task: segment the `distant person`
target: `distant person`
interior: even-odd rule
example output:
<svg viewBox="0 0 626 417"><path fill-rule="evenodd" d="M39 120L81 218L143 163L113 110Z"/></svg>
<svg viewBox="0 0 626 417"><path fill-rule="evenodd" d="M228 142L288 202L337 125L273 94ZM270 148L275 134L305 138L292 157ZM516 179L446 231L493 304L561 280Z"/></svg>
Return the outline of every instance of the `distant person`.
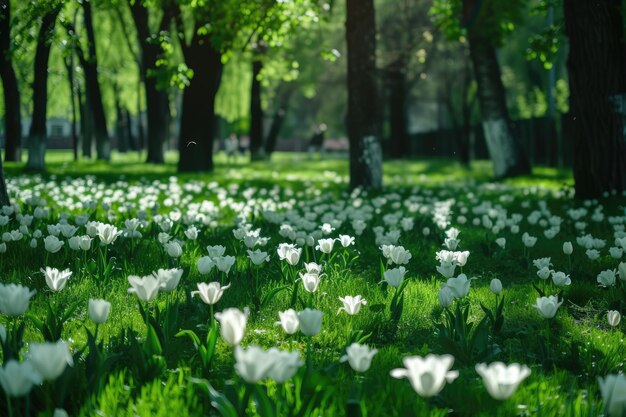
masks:
<svg viewBox="0 0 626 417"><path fill-rule="evenodd" d="M239 142L236 134L232 132L225 141L225 150L227 158L227 162L237 162L237 153L239 146Z"/></svg>
<svg viewBox="0 0 626 417"><path fill-rule="evenodd" d="M312 161L313 153L318 151L321 159L322 159L323 145L325 137L325 133L327 129L327 127L323 122L315 127L314 133L309 142L308 149L308 159Z"/></svg>

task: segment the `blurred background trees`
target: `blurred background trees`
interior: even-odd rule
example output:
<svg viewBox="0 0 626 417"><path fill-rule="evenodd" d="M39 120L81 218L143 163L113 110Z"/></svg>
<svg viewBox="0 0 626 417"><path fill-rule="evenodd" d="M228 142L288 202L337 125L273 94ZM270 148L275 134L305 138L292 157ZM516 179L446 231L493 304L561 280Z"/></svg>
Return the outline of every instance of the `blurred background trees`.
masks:
<svg viewBox="0 0 626 417"><path fill-rule="evenodd" d="M473 159L491 158L496 178L530 173L531 165L573 166L579 197L594 197L605 191L622 190L626 179L624 157L624 21L621 1L605 0L584 5L564 0L376 0L358 1L278 0L45 0L28 2L0 0L0 72L2 87L0 140L6 161L23 161L31 170L44 170L46 149L73 148L75 158L110 160L112 148L120 152L138 151L148 163L163 164L168 150L178 150L178 171L212 170L214 153L225 149L226 138L236 134L238 151L245 151L251 161L269 159L274 151L306 151L323 124L322 149L351 159L351 186L381 186L382 172L376 167L380 148L383 158L440 157L454 159L469 167Z"/></svg>

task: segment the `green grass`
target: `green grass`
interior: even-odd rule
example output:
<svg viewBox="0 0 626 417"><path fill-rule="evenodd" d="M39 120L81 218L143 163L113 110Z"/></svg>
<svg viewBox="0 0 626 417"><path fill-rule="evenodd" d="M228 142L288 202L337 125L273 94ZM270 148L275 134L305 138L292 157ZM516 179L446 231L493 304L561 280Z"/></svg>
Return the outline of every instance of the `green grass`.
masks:
<svg viewBox="0 0 626 417"><path fill-rule="evenodd" d="M380 208L349 252L360 256L346 269L330 266L313 303L324 313L322 332L312 340L314 367L327 377L333 393L314 415L344 415L354 387L355 372L338 362L347 341L348 328L370 334L367 343L380 350L362 381L363 397L368 416L442 415L499 416L599 415L603 409L595 379L624 369L623 327L611 330L606 322L606 310L624 306L615 302L621 293L598 288L594 280L598 272L618 265L604 250L600 260L589 261L574 240L578 234L567 219L557 237L551 241L542 236L542 229L523 221L519 235L504 229L499 235L507 238L505 250L494 246L495 235L471 224L472 210L481 202L526 216L544 200L553 214L566 218L566 209L578 205L560 192L572 186L571 172L539 167L533 169L534 175L490 184L490 165L484 161L473 162L471 171L445 160L385 162L385 192L359 197L345 195L348 167L343 158L308 162L303 154L277 154L271 162L229 164L220 154L213 173L180 175L175 183L170 178L176 174L175 154L167 154L167 165L144 165L140 154L113 155L111 164L84 161L74 165L68 152L47 152L47 172L39 177L24 172L19 164L7 164L5 168L10 184L19 184L23 199L32 191L48 200L53 224L64 210L74 214L87 211L74 206L91 195L110 198L114 220L100 207L90 217L122 227L124 219L136 216L143 197L149 196L160 204L156 211L164 215L178 209L184 213L196 203L209 200L219 208L210 215L215 225L203 228L197 242L188 241L179 265L186 270L178 290L168 299L162 293L156 302L161 309L176 300L182 303L177 329L196 329L209 321L209 309L197 298L188 297L198 282L219 279L199 275L196 265L208 245L222 244L239 259L228 280L232 285L215 308L251 306L250 273L243 244L233 239L234 220L242 214L269 239L270 262L261 269L260 278L264 291L282 284L281 264L276 255L276 245L290 240L279 236L279 227L263 218L262 209L310 211L323 204L317 224L325 212L336 218L342 211L332 212L333 203L363 198L363 204L380 203ZM42 318L49 299L62 306L79 299L82 303L62 334L76 352L86 344L85 328L94 329L85 312L88 298L105 298L113 304L110 318L98 331L109 351L120 355L104 390L90 398L85 388L76 389L61 405L73 415L103 415L109 416L206 415L213 413L207 395L189 381L189 377L206 378L217 388L227 393L234 377L232 349L220 340L210 375L202 372L193 346L187 338L171 338L164 353L168 370L155 381L146 381L134 373L128 338L120 338L129 329L143 340L146 330L134 295L127 293L127 275L145 275L170 263L154 238L156 225L150 224L130 257L130 243L120 238L108 251L118 261L109 282L85 273L83 261L68 249L47 257L48 265L75 271L66 288L52 295L38 270L47 262L41 238L36 249L30 249L27 240L9 243L7 252L0 255L1 282L18 282L37 290L28 314ZM491 307L495 299L488 286L494 276L504 282L505 322L502 332L492 338L501 348L497 360L527 364L533 372L512 398L501 403L489 398L472 366L460 367L461 376L430 401L418 397L406 380L391 379L389 371L402 366L402 356L445 352L435 332L444 315L436 297L443 279L436 271L435 252L441 249L444 235L432 222L433 201L452 200L452 224L460 229L460 249L472 252L463 272L474 278L469 296L471 320L476 322L484 316L479 303ZM380 252L371 227L383 225L383 215L399 211L416 221L412 231L402 232L399 243L413 253L408 268L403 314L397 323L390 321L386 310L394 291L380 285ZM564 240L574 241L575 253L571 275L573 283L564 293L565 301L549 328L533 307L537 294L531 284L541 285L529 260L550 255L555 269L567 270L568 262L560 247ZM289 307L289 293L281 292L264 310L251 312L243 344L305 351L305 337L287 336L276 324L278 312ZM361 294L369 303L355 317L337 313L340 296ZM611 230L606 222L595 223L588 219L587 231L612 243ZM520 236L526 230L540 239L528 256L524 255ZM85 377L84 363L79 360L68 378L80 387ZM605 215L625 215L621 201L605 200ZM34 395L34 408L43 411L51 406L43 388ZM553 359L545 360L545 335L549 330ZM42 340L30 323L26 330L26 341ZM354 234L348 220L335 233ZM461 225L456 220L465 206L468 223ZM184 241L184 227L177 227L176 237ZM421 235L425 225L432 231L428 237ZM415 212L408 209L411 201L417 204ZM128 212L119 211L129 199ZM48 235L41 221L35 225ZM24 213L33 208L21 203ZM273 399L273 384L266 384ZM0 232L15 229L8 224ZM303 256L312 261L312 251ZM154 408L159 401L168 405ZM428 208L420 213L419 204Z"/></svg>

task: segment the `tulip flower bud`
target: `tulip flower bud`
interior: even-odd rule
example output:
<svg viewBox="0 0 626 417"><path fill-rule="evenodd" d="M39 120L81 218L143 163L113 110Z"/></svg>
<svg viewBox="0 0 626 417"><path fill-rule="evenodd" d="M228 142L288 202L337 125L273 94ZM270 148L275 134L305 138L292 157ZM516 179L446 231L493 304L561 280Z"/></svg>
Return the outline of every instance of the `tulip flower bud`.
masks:
<svg viewBox="0 0 626 417"><path fill-rule="evenodd" d="M306 308L305 310L298 313L298 317L299 321L300 329L304 335L309 337L317 335L320 332L323 314L321 311L313 309Z"/></svg>
<svg viewBox="0 0 626 417"><path fill-rule="evenodd" d="M287 310L279 313L280 321L276 322L276 325L280 325L287 334L294 334L299 328L299 321L297 313L292 308Z"/></svg>
<svg viewBox="0 0 626 417"><path fill-rule="evenodd" d="M370 349L367 345L363 345L356 343L352 343L346 350L346 355L344 355L340 358L340 362L344 362L348 361L352 369L357 372L363 372L367 371L370 367L373 356L378 352L377 349Z"/></svg>
<svg viewBox="0 0 626 417"><path fill-rule="evenodd" d="M626 282L626 262L621 262L618 267L619 279Z"/></svg>
<svg viewBox="0 0 626 417"><path fill-rule="evenodd" d="M246 308L243 312L236 308L229 308L221 312L215 314L215 318L220 322L220 333L225 342L232 346L239 345L245 334L245 332L249 310Z"/></svg>
<svg viewBox="0 0 626 417"><path fill-rule="evenodd" d="M34 368L45 380L52 381L59 377L63 372L67 365L73 366L73 359L68 346L64 341L60 340L55 343L31 343L29 346L29 358Z"/></svg>
<svg viewBox="0 0 626 417"><path fill-rule="evenodd" d="M625 405L623 393L626 392L626 376L622 374L612 374L602 378L597 378L600 386L600 391L605 404L606 415L611 417L616 416L616 417L623 416L623 413Z"/></svg>
<svg viewBox="0 0 626 417"><path fill-rule="evenodd" d="M571 255L573 252L573 246L571 242L568 241L563 243L563 250L564 254L569 255Z"/></svg>
<svg viewBox="0 0 626 417"><path fill-rule="evenodd" d="M499 295L501 293L502 289L502 284L500 280L496 278L495 278L491 280L490 287L491 292L495 294L495 295Z"/></svg>
<svg viewBox="0 0 626 417"><path fill-rule="evenodd" d="M21 362L11 359L2 367L0 367L0 385L8 396L13 397L20 397L29 393L33 385L38 385L42 383L42 377L33 367L31 361L27 360Z"/></svg>
<svg viewBox="0 0 626 417"><path fill-rule="evenodd" d="M619 312L615 310L612 310L608 311L607 316L608 322L610 326L614 327L618 326L621 320L621 316Z"/></svg>
<svg viewBox="0 0 626 417"><path fill-rule="evenodd" d="M58 409L58 408L54 410L53 417L69 417L68 413L63 409Z"/></svg>
<svg viewBox="0 0 626 417"><path fill-rule="evenodd" d="M441 287L438 294L438 300L441 306L445 308L449 307L453 301L454 297L451 290L446 286L441 286Z"/></svg>
<svg viewBox="0 0 626 417"><path fill-rule="evenodd" d="M88 305L89 316L92 321L97 324L103 324L107 319L110 311L111 305L110 303L104 300L100 299L90 299Z"/></svg>

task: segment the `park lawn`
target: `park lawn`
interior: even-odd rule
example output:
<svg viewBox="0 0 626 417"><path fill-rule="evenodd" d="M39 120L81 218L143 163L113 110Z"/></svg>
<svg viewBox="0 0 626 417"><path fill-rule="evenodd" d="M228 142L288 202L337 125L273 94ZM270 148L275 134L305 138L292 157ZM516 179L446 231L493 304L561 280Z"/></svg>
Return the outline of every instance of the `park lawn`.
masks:
<svg viewBox="0 0 626 417"><path fill-rule="evenodd" d="M303 269L302 261L320 260L321 252L305 247L298 268L292 270L277 257L276 246L291 239L281 235L281 222L299 229L292 216L275 223L265 212L317 213L315 231L324 223L343 217L348 207L373 207L363 235L356 235L349 219L326 237L355 236L355 245L344 249L337 241L319 288L312 296L302 291L296 310L309 303L324 313L321 332L310 341L313 374L300 377L314 379L329 392L312 415L355 415L354 401L363 416L443 415L483 416L536 415L599 415L604 408L596 378L623 371L626 349L623 342L623 326L611 329L606 320L607 309L624 309L624 281L609 289L599 287L595 278L601 270L616 269L619 261L608 255L614 232L607 219L625 215L623 199L609 198L591 204L570 200L572 181L570 172L538 167L534 175L491 184L487 161L474 162L471 171L444 160L385 162L385 192L347 194L347 161L337 158L307 162L305 155L279 154L270 162L229 164L218 154L215 173L175 175L175 155L168 154L166 166L143 165L139 154L113 155L112 164L84 162L74 165L68 152L48 152L48 173L33 176L12 163L5 167L11 191L19 189L22 212L34 212L25 201L34 194L46 200L51 212L47 222L53 225L65 211L71 224L77 213L123 228L125 220L138 216L143 208L148 222L137 242L121 237L106 249L115 266L106 281L100 271L89 272L89 260L102 254L96 245L85 254L68 250L68 242L57 254L46 254L42 239L31 249L30 238L8 244L7 252L0 255L1 282L15 282L37 290L27 314L44 318L49 300L63 306L80 303L75 313L64 326L63 337L77 353L87 344L86 330L95 331L86 311L89 298L103 298L112 303L110 318L97 329L105 350L118 358L106 373L105 386L97 392L89 389L85 359L78 356L73 370L62 375L73 387L61 404L71 415L142 416L217 414L201 384L191 383L196 378L207 379L215 389L228 395L242 384L233 370L233 349L220 338L210 372L203 371L191 340L171 334L161 352L167 367L155 379L136 362L132 340L145 341L146 328L134 294L127 294L129 275L145 276L160 268L179 267L185 271L176 291L160 294L153 303L162 311L179 303L176 331L190 328L204 337L210 316L208 306L190 295L198 282L222 281L232 284L215 307L218 312L230 307L252 308L242 345L300 351L304 359L308 339L301 334L287 335L277 324L279 312L289 308L292 282L283 276ZM497 298L489 290L493 277L502 281L505 322L500 331L490 333L489 345L497 345L497 354L488 358L470 350L470 360L453 364L461 375L430 400L419 397L407 381L390 378L390 370L402 367L403 356L453 353L437 334L437 325L443 322L444 313L437 296L444 279L436 270L435 253L443 248L444 231L452 227L460 229L458 249L471 252L462 272L473 279L468 297L455 301L469 306L470 321L477 324L485 315L480 304L492 309ZM381 268L387 268L374 232L376 225L386 231L401 230L398 242L413 255L406 266L404 301L401 317L393 321L389 307L395 290L381 283ZM473 366L481 360L527 364L532 372L510 399L501 402L491 399ZM250 266L244 245L232 232L243 218L269 240L264 248L271 260L257 269ZM379 350L367 372L358 375L345 363L338 363L352 334L357 331L368 338L363 342ZM591 261L575 240L581 233L566 211L575 207L587 207L585 232L607 241L599 259ZM221 245L237 260L227 277L215 272L202 276L196 264L210 245ZM156 213L176 219L169 234L185 243L180 259L170 259L156 239L160 227L153 220ZM554 269L569 273L572 284L562 289L538 278L531 260L550 256ZM484 214L509 218L514 212L523 215L517 234L506 228L496 232L471 222ZM548 294L565 298L554 320L544 320L533 306L539 294L533 284ZM52 294L39 270L46 265L74 271L64 290ZM183 222L175 213L199 212L209 218L205 225L195 221L200 231L197 241L187 239ZM33 408L49 411L54 398L64 397L46 384L34 393ZM253 304L255 275L261 284L260 295L284 285L290 286L259 310ZM339 310L343 296L362 295L368 302L354 317ZM542 234L550 217L559 215L563 221L557 236L550 240ZM270 381L261 383L273 403L284 394L281 387ZM432 216L443 206L449 207L448 224L439 229ZM25 341L42 341L41 333L28 321ZM535 247L525 249L521 237L524 231L539 238ZM575 244L571 260L561 250L564 240ZM47 236L46 220L35 220L33 225ZM602 206L603 220L592 221L593 209ZM399 220L412 217L413 227L402 230ZM266 415L259 401L247 413ZM90 211L80 205L92 199L99 203ZM527 216L537 210L540 221L530 223ZM498 236L506 239L505 249L493 243ZM0 232L16 229L10 222Z"/></svg>

